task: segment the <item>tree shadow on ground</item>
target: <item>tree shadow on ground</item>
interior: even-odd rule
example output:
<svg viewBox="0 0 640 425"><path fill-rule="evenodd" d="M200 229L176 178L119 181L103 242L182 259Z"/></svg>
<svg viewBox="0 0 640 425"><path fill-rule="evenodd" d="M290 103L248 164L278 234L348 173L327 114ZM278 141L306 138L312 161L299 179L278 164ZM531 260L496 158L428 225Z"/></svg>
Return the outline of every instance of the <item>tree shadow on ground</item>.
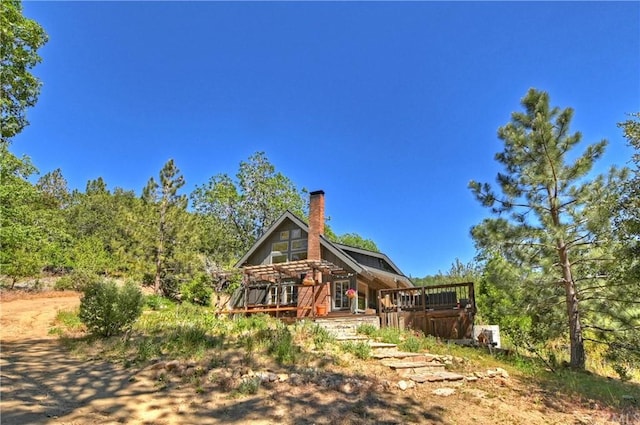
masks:
<svg viewBox="0 0 640 425"><path fill-rule="evenodd" d="M547 409L555 411L571 411L577 402L586 408L608 412L607 414L614 423L640 423L640 384L632 382L625 382L592 373L568 370L559 370L554 373L546 372L530 377L527 381L527 385L524 389L511 388L514 392L524 397L535 398L539 400L538 404L540 411ZM634 420L626 422L615 418L634 418Z"/></svg>
<svg viewBox="0 0 640 425"><path fill-rule="evenodd" d="M206 373L195 379L182 377L166 378L166 372L155 370L150 367L125 369L119 365L100 360L81 361L72 357L57 339L41 339L3 343L1 360L2 370L2 424L103 423L127 423L154 424L158 423L239 424L249 423L258 424L403 424L408 423L445 424L446 409L433 404L427 408L409 392L403 393L384 387L376 377L349 375L315 369L311 375L294 367L287 370L290 374L298 373L303 378L294 383L290 381L262 383L256 394L239 394L225 387L220 380L206 380ZM228 372L234 363L233 357L222 361L228 367L217 369L213 367L207 371L215 376Z"/></svg>
<svg viewBox="0 0 640 425"><path fill-rule="evenodd" d="M134 372L103 361L82 361L72 358L56 339L35 339L2 343L1 364L2 384L0 388L2 403L2 424L28 424L47 423L53 418L60 417L71 412L80 406L86 405L97 399L110 398L117 402L120 392L129 387Z"/></svg>

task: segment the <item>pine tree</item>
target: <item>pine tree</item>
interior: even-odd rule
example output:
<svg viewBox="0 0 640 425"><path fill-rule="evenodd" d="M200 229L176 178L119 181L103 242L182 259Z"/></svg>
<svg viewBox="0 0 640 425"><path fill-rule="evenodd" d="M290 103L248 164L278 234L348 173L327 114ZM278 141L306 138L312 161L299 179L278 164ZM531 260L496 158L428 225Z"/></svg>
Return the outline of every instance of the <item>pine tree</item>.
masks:
<svg viewBox="0 0 640 425"><path fill-rule="evenodd" d="M167 272L166 267L167 259L171 254L175 244L180 225L180 212L185 210L187 205L187 198L183 195L178 195L178 190L186 183L179 170L171 158L164 166L160 172L160 184L156 182L154 178L150 179L143 191L143 199L147 205L152 207L151 214L155 226L153 231L155 272L154 281L154 290L159 295L163 289L162 284L163 275ZM170 292L165 287L164 292Z"/></svg>
<svg viewBox="0 0 640 425"><path fill-rule="evenodd" d="M510 122L498 130L498 136L504 143L504 150L496 154L496 160L504 166L506 172L497 174L497 182L502 193L496 196L489 184L472 181L469 186L478 200L499 217L485 220L472 228L472 235L478 248L486 253L497 252L520 271L521 285L529 284L534 287L547 288L544 293L551 297L560 293L565 309L566 321L570 343L570 365L578 369L585 369L585 357L582 300L591 299L590 288L598 288L605 277L600 272L602 264L612 260L609 250L611 239L611 213L608 207L615 193L614 188L621 176L614 168L607 177L599 175L590 180L588 176L594 163L603 155L607 142L603 140L588 146L584 152L572 161L568 155L581 141L581 133L569 133L573 110L550 107L548 93L530 89L521 102L525 112L514 112Z"/></svg>

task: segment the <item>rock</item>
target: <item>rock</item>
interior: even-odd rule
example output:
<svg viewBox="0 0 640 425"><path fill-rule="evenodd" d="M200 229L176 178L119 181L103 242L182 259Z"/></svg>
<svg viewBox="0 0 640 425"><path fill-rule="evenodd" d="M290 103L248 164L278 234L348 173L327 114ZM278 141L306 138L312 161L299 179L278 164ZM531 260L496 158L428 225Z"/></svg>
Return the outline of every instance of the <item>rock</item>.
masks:
<svg viewBox="0 0 640 425"><path fill-rule="evenodd" d="M165 365L166 370L169 371L173 371L179 368L180 366L180 362L176 360L174 360L167 362Z"/></svg>
<svg viewBox="0 0 640 425"><path fill-rule="evenodd" d="M346 394L351 394L353 391L353 387L351 383L347 382L346 382L341 385L340 386L340 391Z"/></svg>
<svg viewBox="0 0 640 425"><path fill-rule="evenodd" d="M487 377L485 373L483 372L474 372L474 374L477 378L482 379Z"/></svg>
<svg viewBox="0 0 640 425"><path fill-rule="evenodd" d="M428 374L415 374L413 375L408 376L408 378L415 382L420 383L428 382L427 381L430 375Z"/></svg>
<svg viewBox="0 0 640 425"><path fill-rule="evenodd" d="M495 369L503 378L509 378L509 375L507 371L499 367Z"/></svg>
<svg viewBox="0 0 640 425"><path fill-rule="evenodd" d="M441 376L437 375L432 375L427 377L427 381L430 382L441 382L445 380L445 378Z"/></svg>
<svg viewBox="0 0 640 425"><path fill-rule="evenodd" d="M150 370L155 370L162 369L166 368L167 364L168 363L164 361L160 361L150 366Z"/></svg>
<svg viewBox="0 0 640 425"><path fill-rule="evenodd" d="M278 379L277 375L271 372L259 372L255 373L255 375L262 383L269 382L273 382L277 380Z"/></svg>
<svg viewBox="0 0 640 425"><path fill-rule="evenodd" d="M445 397L448 396L455 394L456 390L452 388L439 388L432 391L432 394Z"/></svg>
<svg viewBox="0 0 640 425"><path fill-rule="evenodd" d="M427 362L437 361L440 362L440 356L428 353L424 353L423 356Z"/></svg>
<svg viewBox="0 0 640 425"><path fill-rule="evenodd" d="M303 384L303 380L301 375L296 373L293 373L289 375L289 383L294 386L298 386Z"/></svg>
<svg viewBox="0 0 640 425"><path fill-rule="evenodd" d="M477 398L486 398L487 393L484 391L477 389L471 389L463 391Z"/></svg>
<svg viewBox="0 0 640 425"><path fill-rule="evenodd" d="M282 374L278 374L277 377L279 382L283 382L289 380L289 375L284 373L280 373Z"/></svg>
<svg viewBox="0 0 640 425"><path fill-rule="evenodd" d="M438 374L448 381L456 381L463 380L465 377L462 375L456 373L448 372L439 372Z"/></svg>
<svg viewBox="0 0 640 425"><path fill-rule="evenodd" d="M470 375L465 378L465 379L470 382L473 382L478 380L479 379L478 377L473 375Z"/></svg>
<svg viewBox="0 0 640 425"><path fill-rule="evenodd" d="M407 383L412 381L408 381L402 380L397 383L398 388L399 388L403 391L407 390L409 387L409 383Z"/></svg>
<svg viewBox="0 0 640 425"><path fill-rule="evenodd" d="M492 378L500 375L500 374L497 370L493 369L489 369L486 371L486 375L490 378Z"/></svg>

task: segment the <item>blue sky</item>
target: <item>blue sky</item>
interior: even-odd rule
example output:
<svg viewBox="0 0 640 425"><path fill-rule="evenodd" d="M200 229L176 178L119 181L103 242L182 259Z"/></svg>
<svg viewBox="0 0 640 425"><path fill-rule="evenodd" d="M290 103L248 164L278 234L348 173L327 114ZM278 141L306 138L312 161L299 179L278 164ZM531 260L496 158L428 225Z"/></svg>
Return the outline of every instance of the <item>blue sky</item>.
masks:
<svg viewBox="0 0 640 425"><path fill-rule="evenodd" d="M640 2L189 2L25 2L24 13L44 26L51 40L41 51L43 62L34 71L44 84L38 104L27 113L31 125L14 140L13 153L29 155L42 174L60 167L71 188L84 189L87 180L102 176L110 188L121 187L139 192L151 176L156 176L165 162L172 157L186 178L185 194L218 173L236 174L239 162L260 150L300 188L325 191L330 224L336 233L355 232L374 240L408 276L420 277L447 270L456 257L467 263L475 255L468 229L488 215L466 188L470 179L493 182L499 168L493 157L502 148L495 131L507 122L530 86L550 93L552 105L575 108L572 129L582 131L585 144L605 138L611 143L598 171L627 163L631 153L615 124L640 108Z"/></svg>

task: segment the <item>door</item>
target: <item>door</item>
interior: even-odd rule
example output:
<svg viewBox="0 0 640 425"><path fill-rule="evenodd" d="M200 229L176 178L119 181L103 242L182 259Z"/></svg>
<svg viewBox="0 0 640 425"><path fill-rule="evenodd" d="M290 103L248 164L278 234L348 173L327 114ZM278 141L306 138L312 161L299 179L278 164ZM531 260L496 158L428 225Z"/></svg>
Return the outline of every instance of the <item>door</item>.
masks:
<svg viewBox="0 0 640 425"><path fill-rule="evenodd" d="M349 280L337 280L333 282L332 291L332 310L345 310L349 309L349 300L347 296L346 297L346 292L349 288L350 283Z"/></svg>

